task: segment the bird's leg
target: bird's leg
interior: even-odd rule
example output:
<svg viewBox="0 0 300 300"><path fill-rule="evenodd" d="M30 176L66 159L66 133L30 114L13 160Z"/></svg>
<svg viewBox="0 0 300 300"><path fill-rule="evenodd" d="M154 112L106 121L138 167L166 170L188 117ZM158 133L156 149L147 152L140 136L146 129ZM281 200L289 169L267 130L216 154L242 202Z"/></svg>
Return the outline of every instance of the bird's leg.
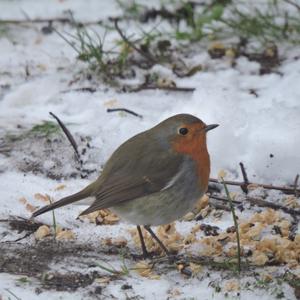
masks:
<svg viewBox="0 0 300 300"><path fill-rule="evenodd" d="M143 258L145 259L150 257L150 255L148 251L147 250L144 239L142 233L141 227L138 225L137 224L137 228L141 244L141 246L143 254Z"/></svg>
<svg viewBox="0 0 300 300"><path fill-rule="evenodd" d="M167 248L165 246L159 239L156 235L148 225L145 225L144 227L150 234L163 250L169 258L170 256L171 258L171 255Z"/></svg>

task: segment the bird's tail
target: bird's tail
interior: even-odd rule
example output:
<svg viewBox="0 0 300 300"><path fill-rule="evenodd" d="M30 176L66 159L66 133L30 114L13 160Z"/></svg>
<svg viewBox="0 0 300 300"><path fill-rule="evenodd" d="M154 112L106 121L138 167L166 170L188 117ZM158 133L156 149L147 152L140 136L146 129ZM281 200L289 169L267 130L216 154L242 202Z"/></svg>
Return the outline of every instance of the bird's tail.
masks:
<svg viewBox="0 0 300 300"><path fill-rule="evenodd" d="M32 218L47 212L66 205L83 199L89 197L93 194L94 188L93 183L92 183L85 188L79 192L69 196L63 198L55 202L45 206L38 210L33 213L31 217Z"/></svg>

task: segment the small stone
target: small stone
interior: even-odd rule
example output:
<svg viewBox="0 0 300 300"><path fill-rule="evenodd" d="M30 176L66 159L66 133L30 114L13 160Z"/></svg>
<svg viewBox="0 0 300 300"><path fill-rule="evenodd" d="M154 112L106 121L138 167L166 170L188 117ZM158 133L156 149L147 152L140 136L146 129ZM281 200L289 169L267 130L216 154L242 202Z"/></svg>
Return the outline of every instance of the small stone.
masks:
<svg viewBox="0 0 300 300"><path fill-rule="evenodd" d="M216 42L212 44L208 50L208 52L211 58L214 59L221 58L225 55L226 51L226 50L225 46L221 43L220 42Z"/></svg>
<svg viewBox="0 0 300 300"><path fill-rule="evenodd" d="M97 294L102 294L102 287L98 286L95 288L95 289L94 293Z"/></svg>
<svg viewBox="0 0 300 300"><path fill-rule="evenodd" d="M121 287L122 290L125 290L132 289L132 286L128 284L123 284Z"/></svg>

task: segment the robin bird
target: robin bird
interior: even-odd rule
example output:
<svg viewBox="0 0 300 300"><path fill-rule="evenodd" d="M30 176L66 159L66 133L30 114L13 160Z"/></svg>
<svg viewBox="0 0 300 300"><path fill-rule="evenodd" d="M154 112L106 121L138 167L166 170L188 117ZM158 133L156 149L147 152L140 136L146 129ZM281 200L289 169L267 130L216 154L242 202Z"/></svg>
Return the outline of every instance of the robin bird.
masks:
<svg viewBox="0 0 300 300"><path fill-rule="evenodd" d="M97 210L108 208L125 220L137 226L144 257L148 256L141 230L142 225L158 243L168 255L169 252L150 227L169 223L181 217L191 210L197 201L207 190L210 171L210 160L206 142L206 133L210 130L216 128L217 124L207 125L195 116L187 114L178 114L163 121L154 127L138 134L123 143L111 156L107 162L101 174L96 180L79 192L61 199L34 212L32 218L57 208L93 196L93 203L79 215L89 214Z"/></svg>

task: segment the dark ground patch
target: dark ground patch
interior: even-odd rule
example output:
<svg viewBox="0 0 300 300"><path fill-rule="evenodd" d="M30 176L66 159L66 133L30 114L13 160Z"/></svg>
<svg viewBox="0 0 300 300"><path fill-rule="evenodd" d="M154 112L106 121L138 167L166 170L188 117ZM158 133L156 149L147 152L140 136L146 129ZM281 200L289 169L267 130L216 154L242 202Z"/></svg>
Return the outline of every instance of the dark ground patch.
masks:
<svg viewBox="0 0 300 300"><path fill-rule="evenodd" d="M0 272L9 274L26 276L37 279L40 283L42 288L47 289L54 289L58 291L75 290L79 288L88 286L92 284L96 278L101 278L101 274L95 270L96 263L100 261L107 261L107 255L118 255L119 253L118 249L111 247L98 249L95 245L89 244L79 244L72 242L58 242L52 239L46 239L33 245L22 243L16 243L4 242L0 243ZM51 265L63 265L65 270L61 272L51 270ZM84 270L83 272L67 270L71 266ZM109 259L113 258L109 256Z"/></svg>
<svg viewBox="0 0 300 300"><path fill-rule="evenodd" d="M141 260L141 255L131 252L132 250L126 247L120 249L113 245L106 246L100 243L92 243L76 241L57 241L52 238L46 238L41 241L17 242L0 242L0 272L14 275L21 276L20 283L25 276L26 282L33 280L37 281L38 285L35 290L37 294L41 293L45 290L67 291L71 292L81 288L86 288L84 293L88 294L91 298L103 297L101 286L94 281L98 279L110 277L110 281L119 280L126 282L126 274L123 274L121 269L120 273L105 272L101 267L113 261L121 261L125 258L129 266L137 260ZM168 261L167 257L160 257L154 256L152 261L155 268L155 273L167 275L176 269L187 279L193 274L189 267L189 263L193 262L206 267L206 271L202 272L202 278L209 275L212 271L219 272L222 278L236 278L236 268L235 263L221 262L217 262L211 257L195 257L183 255L175 255L173 262ZM31 232L34 226L26 220L18 220L14 219L7 223L11 230ZM295 291L295 296L299 299L299 289L300 285L298 277L290 272L286 272L283 276L280 277L281 282L287 282ZM259 268L252 267L244 262L240 277L253 277L258 272ZM125 285L121 290L131 289ZM185 266L180 271L178 269L179 265ZM267 289L272 288L272 284L271 287L264 287Z"/></svg>
<svg viewBox="0 0 300 300"><path fill-rule="evenodd" d="M18 170L26 174L29 173L46 175L45 176L55 180L80 177L85 178L99 169L98 156L99 149L90 145L88 137L76 136L79 146L82 161L79 163L69 142L65 136L53 125L49 128L44 125L35 125L31 130L20 130L14 133L8 133L2 137L0 135L0 154L4 154L5 160L3 172L5 171L5 166L13 167Z"/></svg>

